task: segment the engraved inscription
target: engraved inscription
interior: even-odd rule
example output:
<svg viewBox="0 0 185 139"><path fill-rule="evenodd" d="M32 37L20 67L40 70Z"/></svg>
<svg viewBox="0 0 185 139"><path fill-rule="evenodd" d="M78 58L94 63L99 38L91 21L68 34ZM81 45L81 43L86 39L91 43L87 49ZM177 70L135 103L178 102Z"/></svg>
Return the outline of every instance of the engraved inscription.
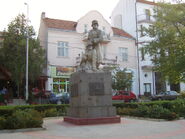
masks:
<svg viewBox="0 0 185 139"><path fill-rule="evenodd" d="M102 95L104 95L104 84L99 82L92 82L94 83L89 83L89 92L91 96Z"/></svg>
<svg viewBox="0 0 185 139"><path fill-rule="evenodd" d="M72 84L71 87L71 97L75 97L78 96L78 84Z"/></svg>

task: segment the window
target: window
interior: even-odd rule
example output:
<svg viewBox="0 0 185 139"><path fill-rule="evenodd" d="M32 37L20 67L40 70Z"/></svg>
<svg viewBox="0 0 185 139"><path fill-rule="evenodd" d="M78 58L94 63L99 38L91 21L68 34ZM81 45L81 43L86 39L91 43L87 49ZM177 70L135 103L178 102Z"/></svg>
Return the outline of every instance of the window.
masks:
<svg viewBox="0 0 185 139"><path fill-rule="evenodd" d="M106 58L107 51L107 47L106 46L102 46L103 50L103 58Z"/></svg>
<svg viewBox="0 0 185 139"><path fill-rule="evenodd" d="M84 33L85 33L89 32L87 30L87 24L84 24Z"/></svg>
<svg viewBox="0 0 185 139"><path fill-rule="evenodd" d="M144 61L145 59L145 51L143 47L139 50L141 50L141 60Z"/></svg>
<svg viewBox="0 0 185 139"><path fill-rule="evenodd" d="M119 48L119 52L120 60L123 61L128 61L128 48Z"/></svg>
<svg viewBox="0 0 185 139"><path fill-rule="evenodd" d="M68 57L68 48L69 50L68 46L68 42L64 42L60 41L62 42L58 42L58 56Z"/></svg>
<svg viewBox="0 0 185 139"><path fill-rule="evenodd" d="M105 35L106 33L106 29L103 25L102 30L102 34Z"/></svg>
<svg viewBox="0 0 185 139"><path fill-rule="evenodd" d="M144 93L150 93L151 95L151 83L144 83Z"/></svg>
<svg viewBox="0 0 185 139"><path fill-rule="evenodd" d="M140 25L140 36L143 37L144 35L144 30L143 25Z"/></svg>
<svg viewBox="0 0 185 139"><path fill-rule="evenodd" d="M149 9L145 9L146 19L146 20L150 20L150 15L151 17L150 13L150 10Z"/></svg>

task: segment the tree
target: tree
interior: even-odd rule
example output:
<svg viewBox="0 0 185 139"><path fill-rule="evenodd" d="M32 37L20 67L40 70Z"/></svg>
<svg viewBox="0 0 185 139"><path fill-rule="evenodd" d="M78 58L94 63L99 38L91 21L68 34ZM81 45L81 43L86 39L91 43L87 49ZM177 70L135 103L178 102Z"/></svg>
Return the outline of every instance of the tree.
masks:
<svg viewBox="0 0 185 139"><path fill-rule="evenodd" d="M152 60L154 64L155 65L154 70L161 72L161 73L165 79L166 77L170 82L171 83L178 83L182 81L184 82L185 80L185 4L177 3L179 4L159 3L155 9L154 10L155 14L154 17L156 21L152 25L147 28L145 28L145 35L150 37L153 38L146 46L145 48L145 52L149 54L152 58Z"/></svg>
<svg viewBox="0 0 185 139"><path fill-rule="evenodd" d="M24 89L25 74L26 64L26 34L27 26L25 17L22 13L22 15L18 15L8 26L8 29L4 31L3 35L4 39L2 46L0 49L0 55L1 61L0 65L4 66L5 67L11 72L11 77L13 82L14 81L18 87L18 91L23 91ZM35 34L34 30L32 26L28 26L29 46L29 81L34 81L42 72L44 65L45 62L44 51L40 46L39 40L34 38Z"/></svg>
<svg viewBox="0 0 185 139"><path fill-rule="evenodd" d="M112 88L116 90L130 90L132 85L132 81L133 75L134 74L126 72L128 71L126 68L122 69L118 68L113 71L112 80Z"/></svg>

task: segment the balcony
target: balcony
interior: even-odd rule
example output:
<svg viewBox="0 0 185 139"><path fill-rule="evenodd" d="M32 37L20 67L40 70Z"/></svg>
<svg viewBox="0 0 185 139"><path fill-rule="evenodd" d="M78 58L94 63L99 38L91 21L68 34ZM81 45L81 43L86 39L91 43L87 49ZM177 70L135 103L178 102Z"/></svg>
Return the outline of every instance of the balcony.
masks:
<svg viewBox="0 0 185 139"><path fill-rule="evenodd" d="M106 66L111 65L117 65L117 57L116 55L115 59L105 58L103 58L102 64L104 65L108 65Z"/></svg>
<svg viewBox="0 0 185 139"><path fill-rule="evenodd" d="M152 71L154 66L152 63L152 61L148 61L150 60L146 61L141 61L140 64L142 70L147 71Z"/></svg>
<svg viewBox="0 0 185 139"><path fill-rule="evenodd" d="M75 66L81 65L80 64L82 58L83 57L79 56L77 57L76 58L76 62Z"/></svg>
<svg viewBox="0 0 185 139"><path fill-rule="evenodd" d="M151 23L149 24L154 23L154 18L153 20L152 16L148 16L145 14L141 15L138 15L138 20L137 18L139 24L140 23Z"/></svg>

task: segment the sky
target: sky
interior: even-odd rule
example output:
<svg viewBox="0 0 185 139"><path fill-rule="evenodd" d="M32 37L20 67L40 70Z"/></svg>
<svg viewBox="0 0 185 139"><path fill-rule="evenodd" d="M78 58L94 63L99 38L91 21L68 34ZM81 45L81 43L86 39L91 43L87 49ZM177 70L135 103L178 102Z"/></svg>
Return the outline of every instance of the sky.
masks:
<svg viewBox="0 0 185 139"><path fill-rule="evenodd" d="M26 16L27 14L27 6L23 3L28 3L29 7L29 15L30 25L32 25L33 26L35 31L38 32L39 27L40 23L40 17L42 12L45 12L46 16L46 17L50 18L66 20L74 21L78 21L78 19L79 19L87 13L92 10L96 10L100 12L106 20L110 23L110 19L111 13L117 4L119 0L0 0L1 7L0 10L0 31L2 31L5 29L7 29L7 25L12 21L13 21L18 14L22 14L23 12Z"/></svg>
<svg viewBox="0 0 185 139"><path fill-rule="evenodd" d="M0 31L2 31L6 28L7 30L7 25L12 21L14 20L17 15L23 13L27 16L27 6L23 3L28 3L29 7L29 19L32 23L28 23L33 26L35 31L38 32L38 31L40 23L41 12L45 12L47 18L61 19L64 20L77 21L83 16L87 13L92 10L96 10L100 12L109 23L110 23L110 19L109 18L111 15L111 13L114 8L118 2L120 0L0 0L1 5L0 12Z"/></svg>

